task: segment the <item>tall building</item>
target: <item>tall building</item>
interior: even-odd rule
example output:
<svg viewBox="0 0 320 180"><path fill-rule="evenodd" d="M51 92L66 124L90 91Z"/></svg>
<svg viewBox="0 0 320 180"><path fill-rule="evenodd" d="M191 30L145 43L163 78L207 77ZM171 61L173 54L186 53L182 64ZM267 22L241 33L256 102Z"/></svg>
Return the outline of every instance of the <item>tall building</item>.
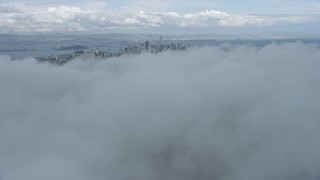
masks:
<svg viewBox="0 0 320 180"><path fill-rule="evenodd" d="M149 51L149 41L146 41L145 44L146 51Z"/></svg>
<svg viewBox="0 0 320 180"><path fill-rule="evenodd" d="M99 54L99 48L96 48L95 55L98 56Z"/></svg>

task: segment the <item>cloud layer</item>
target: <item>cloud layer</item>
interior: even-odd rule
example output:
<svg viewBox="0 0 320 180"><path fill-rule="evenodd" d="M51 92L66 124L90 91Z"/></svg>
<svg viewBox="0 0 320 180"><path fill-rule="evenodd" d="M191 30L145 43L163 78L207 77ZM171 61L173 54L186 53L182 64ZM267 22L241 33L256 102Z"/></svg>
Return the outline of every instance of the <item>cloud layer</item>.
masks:
<svg viewBox="0 0 320 180"><path fill-rule="evenodd" d="M41 32L59 32L78 31L91 32L95 31L104 32L108 32L112 30L141 29L158 27L165 28L173 27L182 28L198 28L207 27L213 29L219 27L265 27L281 25L312 24L319 24L319 16L315 15L278 15L274 16L266 15L236 15L214 10L206 10L201 12L195 13L161 12L152 12L138 11L126 13L125 9L121 12L117 12L110 10L95 10L69 6L56 6L48 5L30 6L22 5L18 6L10 5L0 6L0 21L1 33Z"/></svg>
<svg viewBox="0 0 320 180"><path fill-rule="evenodd" d="M46 64L38 64L32 59L11 61L9 57L0 56L0 172L2 180L41 180L45 179L78 180L94 179L99 180L111 179L154 180L166 179L179 180L209 179L228 180L234 179L247 180L265 179L286 180L315 180L320 177L320 145L319 141L320 73L318 69L320 53L319 46L299 43L289 43L258 48L247 46L233 46L197 48L178 53L144 54L137 56L125 56L104 61L90 60L86 61L76 60L62 67Z"/></svg>

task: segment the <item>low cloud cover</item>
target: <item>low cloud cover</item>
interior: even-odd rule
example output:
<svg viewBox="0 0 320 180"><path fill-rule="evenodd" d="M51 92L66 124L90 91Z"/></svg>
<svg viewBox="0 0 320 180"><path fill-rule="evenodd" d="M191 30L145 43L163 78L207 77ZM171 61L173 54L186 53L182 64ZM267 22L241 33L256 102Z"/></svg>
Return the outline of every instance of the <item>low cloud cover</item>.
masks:
<svg viewBox="0 0 320 180"><path fill-rule="evenodd" d="M144 54L136 56L124 56L103 61L89 60L75 60L63 66L40 64L32 59L10 61L10 57L0 56L0 180L49 180L53 179L68 180L106 179L115 180L207 180L211 179L224 180L270 180L318 180L320 176L319 110L320 104L320 71L320 50L318 45L309 45L298 43L274 44L261 48L250 46L229 46L194 48L181 52L167 52L159 54Z"/></svg>

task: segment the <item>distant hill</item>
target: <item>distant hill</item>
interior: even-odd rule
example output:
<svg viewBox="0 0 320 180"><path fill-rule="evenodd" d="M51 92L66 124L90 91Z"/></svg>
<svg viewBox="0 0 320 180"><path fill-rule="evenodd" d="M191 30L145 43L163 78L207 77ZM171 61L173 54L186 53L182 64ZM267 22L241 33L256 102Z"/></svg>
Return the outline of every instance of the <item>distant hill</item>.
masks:
<svg viewBox="0 0 320 180"><path fill-rule="evenodd" d="M72 46L68 46L59 48L56 50L84 50L89 49L89 47L81 45L74 45Z"/></svg>

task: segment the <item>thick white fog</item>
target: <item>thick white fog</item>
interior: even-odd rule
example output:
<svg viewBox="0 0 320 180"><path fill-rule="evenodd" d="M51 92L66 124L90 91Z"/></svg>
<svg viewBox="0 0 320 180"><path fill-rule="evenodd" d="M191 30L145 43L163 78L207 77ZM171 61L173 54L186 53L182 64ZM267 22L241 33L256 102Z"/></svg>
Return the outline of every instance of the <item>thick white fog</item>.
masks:
<svg viewBox="0 0 320 180"><path fill-rule="evenodd" d="M299 42L286 44L275 44L260 48L245 46L236 46L195 48L180 52L167 52L159 54L145 54L134 56L124 56L104 61L88 60L75 60L63 66L39 63L31 59L11 61L10 57L0 56L0 180L239 180L320 180L320 174L320 70L320 48L316 45L307 45Z"/></svg>

